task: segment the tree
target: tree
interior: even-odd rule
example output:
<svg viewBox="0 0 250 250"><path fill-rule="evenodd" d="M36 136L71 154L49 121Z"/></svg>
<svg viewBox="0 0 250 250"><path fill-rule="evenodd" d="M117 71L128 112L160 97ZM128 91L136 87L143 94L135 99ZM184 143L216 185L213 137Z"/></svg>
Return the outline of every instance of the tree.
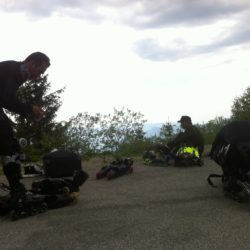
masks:
<svg viewBox="0 0 250 250"><path fill-rule="evenodd" d="M165 125L164 123L160 129L160 133L159 136L163 141L167 141L172 137L174 133L174 129L172 124L170 122L166 122Z"/></svg>
<svg viewBox="0 0 250 250"><path fill-rule="evenodd" d="M87 113L79 113L76 117L72 117L69 123L70 125L68 129L67 136L69 139L68 144L68 148L75 151L79 152L83 157L89 157L95 154L106 152L110 152L113 153L119 151L125 144L127 145L138 141L143 139L144 137L143 125L145 121L141 113L133 112L131 110L122 108L121 110L114 109L114 114L109 114L103 115L99 114L91 115Z"/></svg>
<svg viewBox="0 0 250 250"><path fill-rule="evenodd" d="M138 140L142 140L145 134L143 130L143 127L146 120L143 119L143 115L139 112L134 112L129 109L123 108L120 110L114 108L114 113L112 114L105 115L100 124L100 130L102 134L101 136L102 140L103 150L113 152L118 151L120 146L126 144L131 144Z"/></svg>
<svg viewBox="0 0 250 250"><path fill-rule="evenodd" d="M77 152L81 155L87 157L89 157L100 152L101 148L100 143L101 145L100 139L101 141L99 126L100 128L99 123L101 119L101 115L99 113L94 115L91 115L86 112L84 113L78 113L77 116L73 117L70 118L69 125L67 131L67 138L69 138L67 145L67 149Z"/></svg>
<svg viewBox="0 0 250 250"><path fill-rule="evenodd" d="M18 94L18 98L23 102L28 103L32 105L37 105L41 107L45 111L44 116L40 121L36 121L33 117L29 116L25 118L19 115L15 114L14 118L16 122L15 129L17 138L24 137L28 140L28 147L26 150L29 156L34 156L31 158L37 159L43 154L48 152L54 148L62 147L67 141L66 133L65 133L68 126L68 122L62 123L55 122L56 114L61 105L60 95L65 89L60 89L52 93L48 93L51 85L47 80L47 75L46 75L35 80L28 81L19 89Z"/></svg>
<svg viewBox="0 0 250 250"><path fill-rule="evenodd" d="M219 117L214 118L216 119L211 120L206 123L200 124L196 124L197 128L198 127L202 134L204 138L205 142L205 144L210 144L214 141L215 137L222 127L223 127L231 121L231 119L229 118Z"/></svg>
<svg viewBox="0 0 250 250"><path fill-rule="evenodd" d="M248 87L245 91L242 96L238 97L235 98L231 109L232 113L232 119L235 120L250 120L250 87Z"/></svg>

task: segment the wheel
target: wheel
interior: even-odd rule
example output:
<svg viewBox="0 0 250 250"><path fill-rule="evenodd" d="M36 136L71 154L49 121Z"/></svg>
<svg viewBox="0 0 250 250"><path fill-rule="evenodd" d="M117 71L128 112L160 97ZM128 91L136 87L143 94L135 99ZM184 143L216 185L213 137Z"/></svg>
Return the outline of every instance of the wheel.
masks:
<svg viewBox="0 0 250 250"><path fill-rule="evenodd" d="M40 210L39 208L40 212L44 212L48 210L48 206L47 203L43 202L41 205Z"/></svg>
<svg viewBox="0 0 250 250"><path fill-rule="evenodd" d="M70 190L69 187L65 186L64 188L63 186L62 192L63 190L63 194L68 195L70 194ZM46 204L46 203L45 202L45 204Z"/></svg>
<svg viewBox="0 0 250 250"><path fill-rule="evenodd" d="M32 216L36 214L37 213L35 208L33 207L28 207L30 208L26 208L26 210L24 214L25 214L26 217L28 214L28 216Z"/></svg>
<svg viewBox="0 0 250 250"><path fill-rule="evenodd" d="M107 179L110 180L114 178L115 174L113 170L110 170L107 174Z"/></svg>

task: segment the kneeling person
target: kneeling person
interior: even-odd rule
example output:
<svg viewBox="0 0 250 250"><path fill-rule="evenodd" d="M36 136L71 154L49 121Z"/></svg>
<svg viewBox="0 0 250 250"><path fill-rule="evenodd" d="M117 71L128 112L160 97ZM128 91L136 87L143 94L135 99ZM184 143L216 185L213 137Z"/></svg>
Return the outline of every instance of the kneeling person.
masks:
<svg viewBox="0 0 250 250"><path fill-rule="evenodd" d="M192 119L188 116L182 116L180 120L178 121L183 129L184 129L184 132L180 132L173 140L167 143L167 145L173 153L175 156L175 165L202 165L202 161L201 159L204 148L204 139L197 127L192 124Z"/></svg>

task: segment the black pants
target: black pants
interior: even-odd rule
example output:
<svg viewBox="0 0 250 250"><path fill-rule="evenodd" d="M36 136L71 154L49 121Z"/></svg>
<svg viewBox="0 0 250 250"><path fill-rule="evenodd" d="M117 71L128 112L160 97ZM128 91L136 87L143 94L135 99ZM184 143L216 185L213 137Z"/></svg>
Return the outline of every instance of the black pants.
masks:
<svg viewBox="0 0 250 250"><path fill-rule="evenodd" d="M14 193L19 191L19 189L23 189L23 185L20 183L21 175L21 171L20 164L16 161L14 156L19 150L19 145L14 137L14 135L12 127L11 122L2 109L0 109L0 156L2 159L3 171L9 183L10 188L12 194L12 190Z"/></svg>
<svg viewBox="0 0 250 250"><path fill-rule="evenodd" d="M13 130L11 124L11 122L4 112L3 109L0 108L0 155L2 156L13 155L15 152L14 146L15 142Z"/></svg>

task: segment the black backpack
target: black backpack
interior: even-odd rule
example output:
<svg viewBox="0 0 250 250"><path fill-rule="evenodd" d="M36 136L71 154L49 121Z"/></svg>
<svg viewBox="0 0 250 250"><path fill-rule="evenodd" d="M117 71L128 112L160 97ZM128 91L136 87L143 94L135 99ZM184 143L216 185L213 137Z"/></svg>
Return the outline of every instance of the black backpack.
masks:
<svg viewBox="0 0 250 250"><path fill-rule="evenodd" d="M43 162L44 172L46 177L56 178L65 177L71 177L73 176L75 171L77 171L81 170L81 159L79 155L73 152L62 150L58 150L44 155L43 158Z"/></svg>

